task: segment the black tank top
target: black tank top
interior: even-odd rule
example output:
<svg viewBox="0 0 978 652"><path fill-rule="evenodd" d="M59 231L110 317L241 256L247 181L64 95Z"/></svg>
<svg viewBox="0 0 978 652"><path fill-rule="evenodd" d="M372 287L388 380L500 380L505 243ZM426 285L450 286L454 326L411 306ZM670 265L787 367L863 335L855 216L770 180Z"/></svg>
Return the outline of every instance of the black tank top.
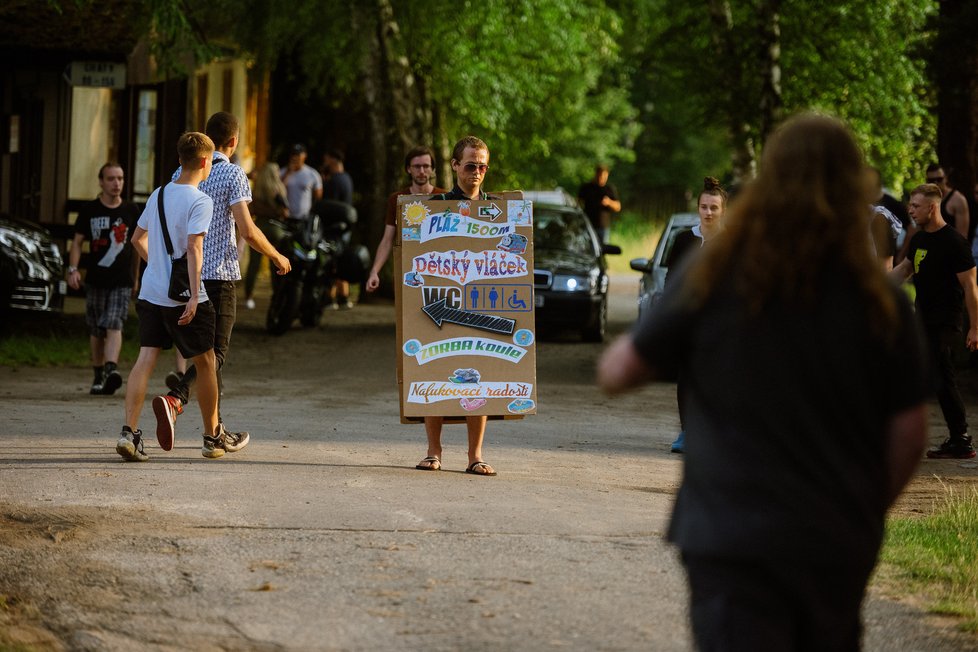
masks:
<svg viewBox="0 0 978 652"><path fill-rule="evenodd" d="M942 216L946 223L956 229L956 223L955 216L947 211L947 204L956 191L955 189L951 189L951 191L945 195L940 204L940 208Z"/></svg>

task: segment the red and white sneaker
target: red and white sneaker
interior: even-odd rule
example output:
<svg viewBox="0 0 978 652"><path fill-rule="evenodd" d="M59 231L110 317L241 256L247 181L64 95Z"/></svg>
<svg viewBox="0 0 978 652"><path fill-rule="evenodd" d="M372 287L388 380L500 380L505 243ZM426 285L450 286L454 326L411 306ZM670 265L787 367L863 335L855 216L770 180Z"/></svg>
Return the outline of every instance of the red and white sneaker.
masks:
<svg viewBox="0 0 978 652"><path fill-rule="evenodd" d="M170 451L173 447L175 435L175 423L177 416L183 412L183 406L179 399L171 396L166 395L154 397L152 404L157 421L157 437L160 447L165 451Z"/></svg>

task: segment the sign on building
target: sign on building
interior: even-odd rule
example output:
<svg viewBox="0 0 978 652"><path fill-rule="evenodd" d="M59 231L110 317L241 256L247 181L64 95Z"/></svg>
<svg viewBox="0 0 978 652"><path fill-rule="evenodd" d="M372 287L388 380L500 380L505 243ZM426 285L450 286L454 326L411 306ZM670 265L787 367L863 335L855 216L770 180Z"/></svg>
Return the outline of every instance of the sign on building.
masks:
<svg viewBox="0 0 978 652"><path fill-rule="evenodd" d="M116 62L94 61L77 61L70 63L65 73L70 85L78 87L94 87L118 89L124 89L126 85L126 64Z"/></svg>
<svg viewBox="0 0 978 652"><path fill-rule="evenodd" d="M423 196L402 196L398 202L398 232L395 241L395 279L397 306L398 377L402 422L414 422L426 416L463 417L467 416L516 417L535 413L537 402L533 282L532 203L522 199L522 192L494 194L486 201L432 201Z"/></svg>

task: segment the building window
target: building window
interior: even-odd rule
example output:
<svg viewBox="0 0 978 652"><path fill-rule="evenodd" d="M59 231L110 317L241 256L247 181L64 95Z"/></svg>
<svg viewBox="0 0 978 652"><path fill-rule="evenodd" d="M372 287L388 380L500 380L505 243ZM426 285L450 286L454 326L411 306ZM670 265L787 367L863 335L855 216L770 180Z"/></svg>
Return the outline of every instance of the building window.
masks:
<svg viewBox="0 0 978 652"><path fill-rule="evenodd" d="M99 188L97 183L98 173L102 165L113 158L115 145L114 123L115 109L112 89L102 88L76 87L72 90L68 199L92 199L98 192Z"/></svg>
<svg viewBox="0 0 978 652"><path fill-rule="evenodd" d="M131 187L133 191L135 201L144 202L152 192L154 187L156 156L157 90L143 89L138 92L138 110L136 120L136 135L134 168L131 178Z"/></svg>

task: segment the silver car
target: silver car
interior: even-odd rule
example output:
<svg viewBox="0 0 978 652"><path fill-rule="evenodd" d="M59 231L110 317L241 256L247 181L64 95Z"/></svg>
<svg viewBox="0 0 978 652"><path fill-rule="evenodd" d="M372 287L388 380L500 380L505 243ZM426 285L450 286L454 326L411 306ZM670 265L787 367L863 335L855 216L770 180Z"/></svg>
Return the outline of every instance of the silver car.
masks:
<svg viewBox="0 0 978 652"><path fill-rule="evenodd" d="M690 230L699 223L699 215L695 213L679 213L671 216L662 232L651 258L637 258L630 261L630 268L642 273L638 295L638 301L639 319L658 300L663 290L668 270L667 263L677 236L682 232Z"/></svg>

